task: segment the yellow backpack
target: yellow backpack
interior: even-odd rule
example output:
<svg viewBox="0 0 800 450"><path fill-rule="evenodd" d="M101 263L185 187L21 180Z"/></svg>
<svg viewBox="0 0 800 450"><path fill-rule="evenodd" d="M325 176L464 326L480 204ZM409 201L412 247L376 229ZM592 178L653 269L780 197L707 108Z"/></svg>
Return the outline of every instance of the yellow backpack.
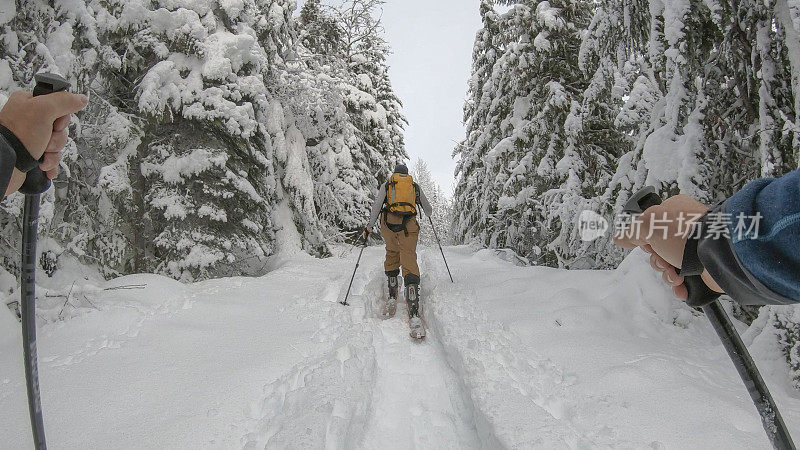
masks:
<svg viewBox="0 0 800 450"><path fill-rule="evenodd" d="M416 191L412 176L406 174L394 173L387 183L386 211L407 218L413 217L417 214L416 207Z"/></svg>

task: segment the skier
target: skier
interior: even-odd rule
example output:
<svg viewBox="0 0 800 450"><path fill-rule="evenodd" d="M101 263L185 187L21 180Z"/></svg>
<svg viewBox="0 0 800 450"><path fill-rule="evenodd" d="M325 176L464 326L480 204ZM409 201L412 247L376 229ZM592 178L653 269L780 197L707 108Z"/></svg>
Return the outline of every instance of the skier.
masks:
<svg viewBox="0 0 800 450"><path fill-rule="evenodd" d="M396 310L398 283L398 277L402 268L412 337L421 338L426 334L419 313L419 296L420 274L416 251L420 226L416 219L417 205L421 205L425 213L430 217L432 213L431 206L422 190L408 173L408 167L399 163L390 178L378 188L375 194L369 221L362 234L363 239L368 237L379 215L381 215L381 234L385 242L386 253L384 269L388 279L389 295L386 306L388 315L393 316Z"/></svg>
<svg viewBox="0 0 800 450"><path fill-rule="evenodd" d="M27 171L38 166L50 180L57 176L62 149L67 140L67 130L71 114L83 109L88 101L85 95L63 92L40 97L33 97L30 92L18 91L11 94L0 112L0 190L5 197L18 190L25 180Z"/></svg>
<svg viewBox="0 0 800 450"><path fill-rule="evenodd" d="M672 196L660 205L648 208L641 216L639 225L630 229L635 232L615 235L615 243L625 248L639 247L651 254L650 264L672 288L675 296L685 300L688 293L683 275L699 274L710 289L719 293L725 292L742 304L762 305L769 304L786 305L800 303L800 245L797 237L800 232L800 169L778 178L762 178L749 183L726 201L711 208L685 195ZM698 219L690 234L686 222L693 216ZM681 268L680 275L675 268Z"/></svg>

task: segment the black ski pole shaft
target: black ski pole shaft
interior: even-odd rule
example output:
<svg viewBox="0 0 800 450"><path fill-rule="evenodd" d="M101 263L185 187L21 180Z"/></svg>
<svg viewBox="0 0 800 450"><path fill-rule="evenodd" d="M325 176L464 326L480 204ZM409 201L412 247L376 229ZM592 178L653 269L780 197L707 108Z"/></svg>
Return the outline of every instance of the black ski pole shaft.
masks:
<svg viewBox="0 0 800 450"><path fill-rule="evenodd" d="M348 306L347 299L349 298L349 294L358 268L360 263L360 260L363 254L363 252L366 246L368 236L364 236L364 244L361 248L355 267L353 271L349 285L344 300L339 303L345 306Z"/></svg>
<svg viewBox="0 0 800 450"><path fill-rule="evenodd" d="M38 166L26 173L26 178L19 191L25 195L23 215L22 248L21 255L21 308L24 358L28 401L34 445L37 450L46 450L46 444L38 376L35 304L35 279L40 195L50 187L50 181ZM36 84L33 93L34 97L68 89L70 85L64 78L54 74L42 73L35 76Z"/></svg>
<svg viewBox="0 0 800 450"><path fill-rule="evenodd" d="M774 448L781 450L794 450L795 446L781 415L768 389L755 364L730 319L719 302L715 301L701 307L722 342L724 347L746 387L760 415L765 430Z"/></svg>
<svg viewBox="0 0 800 450"><path fill-rule="evenodd" d="M26 194L24 202L22 245L21 292L21 310L23 341L23 346L28 402L34 445L36 449L46 449L46 445L39 389L37 355L35 303L35 277L39 198L39 194Z"/></svg>
<svg viewBox="0 0 800 450"><path fill-rule="evenodd" d="M454 283L454 281L445 256L437 233L431 217L432 216L428 215L429 222L433 231L436 240L446 268L449 276L452 283Z"/></svg>
<svg viewBox="0 0 800 450"><path fill-rule="evenodd" d="M763 427L774 448L780 450L792 450L796 448L774 400L756 365L730 319L718 300L719 294L709 289L699 274L684 277L688 293L687 305L700 306L722 343L744 384L761 418ZM648 186L639 191L626 203L624 211L630 214L638 214L650 207L661 203L661 198L656 193L654 187Z"/></svg>

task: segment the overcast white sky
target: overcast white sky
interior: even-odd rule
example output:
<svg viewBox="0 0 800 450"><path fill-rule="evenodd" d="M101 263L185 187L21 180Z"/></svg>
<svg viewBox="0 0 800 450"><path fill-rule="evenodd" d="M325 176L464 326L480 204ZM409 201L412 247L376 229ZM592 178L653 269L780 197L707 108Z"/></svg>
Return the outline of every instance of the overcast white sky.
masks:
<svg viewBox="0 0 800 450"><path fill-rule="evenodd" d="M405 133L406 148L413 164L419 156L427 162L436 180L446 192L451 193L454 182L453 174L455 163L451 156L455 143L463 138L462 109L470 73L471 57L475 34L481 25L479 10L479 0L388 0L384 6L383 21L387 38L393 52L389 57L390 75L394 88L404 105L403 111L409 123ZM298 11L304 2L298 0ZM327 3L338 4L338 0L331 0Z"/></svg>
<svg viewBox="0 0 800 450"><path fill-rule="evenodd" d="M437 182L448 192L452 192L454 181L453 174L455 163L451 156L456 142L464 138L464 128L462 122L462 112L471 65L471 56L475 34L481 25L479 10L479 0L388 0L384 7L383 21L388 41L393 51L389 58L390 74L394 88L404 105L403 111L409 122L405 135L406 148L414 163L419 156L427 162Z"/></svg>

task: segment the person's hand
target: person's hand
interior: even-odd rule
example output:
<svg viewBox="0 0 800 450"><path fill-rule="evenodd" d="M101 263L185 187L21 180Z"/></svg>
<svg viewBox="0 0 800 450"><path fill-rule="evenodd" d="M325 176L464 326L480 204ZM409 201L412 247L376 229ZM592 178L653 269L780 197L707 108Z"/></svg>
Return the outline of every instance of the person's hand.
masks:
<svg viewBox="0 0 800 450"><path fill-rule="evenodd" d="M678 195L667 199L660 205L647 208L628 228L618 231L614 237L615 244L624 248L640 247L650 255L650 264L653 269L661 273L665 282L671 286L675 296L683 300L687 299L688 293L683 277L678 274L676 269L681 267L684 248L693 224L708 211L708 207L686 195ZM708 287L718 292L724 292L706 270L700 275Z"/></svg>
<svg viewBox="0 0 800 450"><path fill-rule="evenodd" d="M371 231L366 227L365 227L362 232L361 235L362 239L364 239L366 240L371 233Z"/></svg>
<svg viewBox="0 0 800 450"><path fill-rule="evenodd" d="M28 91L17 91L12 94L0 112L0 123L11 131L25 147L34 159L39 159L45 155L39 166L51 180L57 176L61 156L60 152L68 140L67 132L70 121L70 114L77 112L84 108L88 101L86 95L60 92L34 97ZM15 192L26 178L24 174L15 169L5 195Z"/></svg>

